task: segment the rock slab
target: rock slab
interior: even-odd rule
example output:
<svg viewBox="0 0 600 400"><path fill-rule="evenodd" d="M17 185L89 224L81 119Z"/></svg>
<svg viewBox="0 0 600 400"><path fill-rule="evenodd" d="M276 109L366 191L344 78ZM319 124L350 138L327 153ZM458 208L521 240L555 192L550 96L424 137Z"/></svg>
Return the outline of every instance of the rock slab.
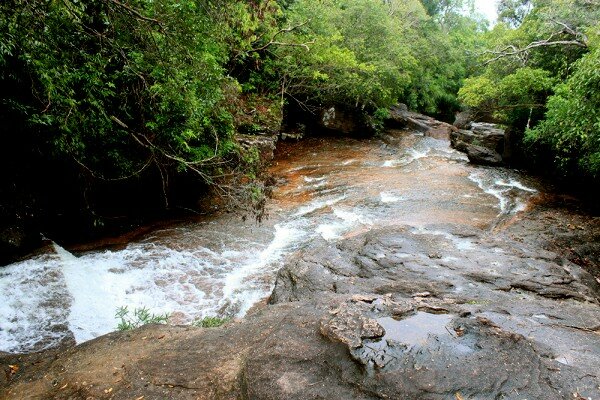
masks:
<svg viewBox="0 0 600 400"><path fill-rule="evenodd" d="M478 123L472 122L469 126L469 130L462 129L453 131L450 136L451 146L457 150L466 153L469 159L472 163L486 165L500 165L504 163L503 155L505 151L505 130L495 124L485 123Z"/></svg>

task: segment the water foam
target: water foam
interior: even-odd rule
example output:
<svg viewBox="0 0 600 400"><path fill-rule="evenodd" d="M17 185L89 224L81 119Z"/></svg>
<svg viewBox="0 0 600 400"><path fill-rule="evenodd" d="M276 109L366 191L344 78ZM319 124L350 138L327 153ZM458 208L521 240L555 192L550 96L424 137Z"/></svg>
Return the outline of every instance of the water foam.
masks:
<svg viewBox="0 0 600 400"><path fill-rule="evenodd" d="M306 176L302 179L304 179L304 181L308 183L319 182L326 180L326 177L316 177L314 178Z"/></svg>
<svg viewBox="0 0 600 400"><path fill-rule="evenodd" d="M495 197L498 199L498 207L500 210L499 215L515 214L526 209L527 200L532 194L537 193L537 190L526 186L514 177L498 177L499 174L508 175L513 173L509 171L501 170L482 169L470 174L468 178L478 186L482 191Z"/></svg>
<svg viewBox="0 0 600 400"><path fill-rule="evenodd" d="M267 288L255 285L248 281L250 276L254 276L260 273L266 273L273 272L280 267L279 261L284 251L294 244L299 242L304 235L303 231L294 227L292 223L284 225L275 225L275 230L274 237L270 244L254 258L250 259L248 263L232 270L224 277L223 300L219 303L235 308L237 316L243 316L251 306L264 297L272 288L270 284Z"/></svg>
<svg viewBox="0 0 600 400"><path fill-rule="evenodd" d="M275 274L288 254L316 238L334 241L353 231L368 229L382 214L388 215L392 203L403 201L402 197L390 191L379 192L379 201L370 197L367 205L348 199L347 188L341 186L319 191L317 187L328 181L328 173L319 173L314 165L295 168L289 171L305 170L304 187L314 199L293 210L259 238L244 229L220 225L222 221L156 232L141 242L131 243L123 250L94 252L75 256L56 245L54 253L9 266L0 271L0 291L12 294L0 304L0 350L29 351L51 346L73 335L79 343L116 328L115 311L119 306L147 307L156 313L177 313L176 323L185 323L209 315L243 316L251 306L268 295L274 282ZM517 210L520 203L514 203L513 199L531 195L534 190L522 184L514 176L482 170L468 177L484 191L495 191L501 210ZM422 138L415 149L409 149L397 160L388 160L383 164L391 166L406 165L425 157L438 156L438 151L446 158L455 158L456 154L442 149L447 143ZM420 230L415 233L444 235L456 248L468 250L474 246L472 240L437 231ZM371 167L380 167L381 159L371 164ZM349 165L357 160L344 161Z"/></svg>
<svg viewBox="0 0 600 400"><path fill-rule="evenodd" d="M336 197L328 198L320 200L315 200L304 206L301 206L293 215L296 217L304 216L326 207L329 207L345 199L347 195L342 195Z"/></svg>
<svg viewBox="0 0 600 400"><path fill-rule="evenodd" d="M349 210L337 207L333 207L333 215L335 218L326 223L319 224L315 230L322 238L328 241L333 241L343 237L343 235L351 230L351 229L361 225L371 226L373 223L368 217L354 210Z"/></svg>
<svg viewBox="0 0 600 400"><path fill-rule="evenodd" d="M500 179L495 181L495 184L501 186L506 186L506 187L519 189L528 192L533 193L537 193L537 190L535 189L524 186L523 184L513 179L510 179L507 181Z"/></svg>
<svg viewBox="0 0 600 400"><path fill-rule="evenodd" d="M402 166L402 167L410 165L412 163L428 156L432 148L427 147L421 150L414 148L408 149L406 153L398 160L385 160L381 167L392 168L398 166Z"/></svg>
<svg viewBox="0 0 600 400"><path fill-rule="evenodd" d="M63 279L60 259L54 255L46 255L36 257L0 268L0 293L4 294L0 305L0 350L11 352L44 350L69 337L69 333L66 328L69 308L71 300Z"/></svg>
<svg viewBox="0 0 600 400"><path fill-rule="evenodd" d="M380 199L382 203L393 203L398 202L402 200L402 197L396 195L390 192L381 192L380 195Z"/></svg>

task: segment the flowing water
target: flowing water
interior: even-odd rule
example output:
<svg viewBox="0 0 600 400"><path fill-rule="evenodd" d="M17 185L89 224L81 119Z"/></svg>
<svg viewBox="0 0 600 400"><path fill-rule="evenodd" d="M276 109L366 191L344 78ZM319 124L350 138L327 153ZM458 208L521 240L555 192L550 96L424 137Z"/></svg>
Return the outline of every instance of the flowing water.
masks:
<svg viewBox="0 0 600 400"><path fill-rule="evenodd" d="M115 311L119 306L146 307L155 313L171 313L171 323L184 324L206 316L242 317L253 304L269 296L277 270L294 251L319 241L332 242L384 225L409 225L416 234L423 233L445 235L459 248L470 248L475 245L467 238L455 236L443 229L445 224L462 224L490 230L499 228L527 208L527 201L540 189L536 181L509 169L471 166L464 155L451 149L447 141L430 138L414 132L391 131L382 139L314 138L295 143L281 143L271 169L278 182L273 198L267 206L269 218L261 224L226 215L185 223L155 231L119 250L92 251L74 255L56 245L52 251L0 269L0 350L12 352L37 351L73 340L80 343L116 329Z"/></svg>

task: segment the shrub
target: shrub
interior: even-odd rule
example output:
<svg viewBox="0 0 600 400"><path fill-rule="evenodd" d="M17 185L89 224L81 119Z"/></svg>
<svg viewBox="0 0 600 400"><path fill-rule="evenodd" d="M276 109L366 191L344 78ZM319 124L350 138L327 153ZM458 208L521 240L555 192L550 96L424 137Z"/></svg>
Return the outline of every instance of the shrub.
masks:
<svg viewBox="0 0 600 400"><path fill-rule="evenodd" d="M210 328L222 326L224 324L230 321L230 318L225 317L225 318L218 317L214 316L209 316L195 321L191 324L194 326L206 328Z"/></svg>
<svg viewBox="0 0 600 400"><path fill-rule="evenodd" d="M126 331L134 329L147 324L165 324L171 316L167 313L163 314L153 314L145 307L135 308L131 312L126 305L117 309L115 316L120 321L117 327L118 331Z"/></svg>

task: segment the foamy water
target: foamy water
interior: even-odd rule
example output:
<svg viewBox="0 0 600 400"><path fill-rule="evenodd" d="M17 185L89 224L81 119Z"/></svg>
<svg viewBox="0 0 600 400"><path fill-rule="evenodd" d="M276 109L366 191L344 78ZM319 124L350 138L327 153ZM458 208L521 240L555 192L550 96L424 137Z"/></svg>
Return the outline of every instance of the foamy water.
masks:
<svg viewBox="0 0 600 400"><path fill-rule="evenodd" d="M496 168L497 169L487 168L473 172L469 175L469 179L473 182L485 193L494 196L498 200L499 216L524 211L528 200L532 194L537 193L537 190L529 187L519 181L514 171Z"/></svg>
<svg viewBox="0 0 600 400"><path fill-rule="evenodd" d="M402 200L401 196L398 196L393 193L387 192L381 192L380 194L380 198L381 202L386 203L394 203Z"/></svg>
<svg viewBox="0 0 600 400"><path fill-rule="evenodd" d="M383 151L381 144L375 141L363 150L365 158L361 159L355 154L331 154L331 149L316 154L312 151L284 169L290 181L289 187L280 188L270 206L271 222L261 226L226 217L206 223L190 224L159 230L121 250L94 251L75 256L58 246L51 252L0 269L0 351L27 352L51 347L67 339L80 343L116 329L115 311L122 306L133 308L146 307L154 313L170 313L173 323L188 323L206 316L244 316L250 307L271 293L276 273L290 255L315 241L335 242L353 233L392 223L413 224L413 214L418 214L426 206L435 211L450 201L457 201L456 206L465 207L459 199L465 199L476 205L490 195L497 200L488 207L502 215L519 212L536 189L523 182L516 173L501 169L468 166L466 156L449 148L447 142L416 135L411 138L410 147ZM414 234L444 235L456 248L469 250L476 246L470 239L457 237L440 230L415 225ZM440 185L446 175L437 176L451 165L469 172L458 176L457 181L437 193L424 191L433 183ZM416 219L437 224L439 217L434 212ZM428 178L407 182L406 177L417 173ZM301 202L286 203L292 196L300 196ZM316 163L309 166L303 163L308 159ZM455 190L469 192L453 195Z"/></svg>

